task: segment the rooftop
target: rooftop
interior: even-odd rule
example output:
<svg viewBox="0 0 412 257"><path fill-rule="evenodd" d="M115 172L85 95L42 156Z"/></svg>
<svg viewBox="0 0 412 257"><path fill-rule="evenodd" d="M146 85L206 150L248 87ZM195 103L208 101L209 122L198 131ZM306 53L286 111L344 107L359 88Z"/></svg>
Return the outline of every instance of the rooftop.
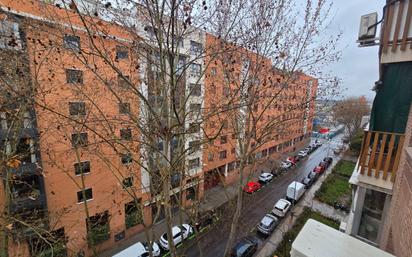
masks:
<svg viewBox="0 0 412 257"><path fill-rule="evenodd" d="M312 219L309 219L304 226L293 243L291 253L291 257L363 257L367 256L382 257L394 257L394 256L362 241L355 238Z"/></svg>

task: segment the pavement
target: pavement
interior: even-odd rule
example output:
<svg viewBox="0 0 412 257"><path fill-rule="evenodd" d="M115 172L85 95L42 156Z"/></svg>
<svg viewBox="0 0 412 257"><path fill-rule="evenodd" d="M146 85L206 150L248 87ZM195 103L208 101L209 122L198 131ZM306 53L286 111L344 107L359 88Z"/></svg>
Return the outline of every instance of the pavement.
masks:
<svg viewBox="0 0 412 257"><path fill-rule="evenodd" d="M237 240L241 237L248 234L256 234L255 228L265 214L270 212L275 202L281 198L285 197L287 186L293 181L300 181L325 157L332 154L331 150L339 140L339 136L328 144L325 144L303 160L301 160L295 168L290 170L264 187L258 192L244 197L242 212L237 230ZM179 249L182 255L195 257L202 256L208 256L212 257L223 256L224 250L226 245L233 213L227 213L227 216L222 218L218 224L199 236L195 242L189 242ZM221 186L216 187L209 190L205 193L205 197L200 206L201 210L209 210L217 207L231 204L230 200L235 198L237 194L236 182L234 185L225 187ZM304 199L294 208L295 217L299 212L300 204L304 203L323 213L327 216L345 219L339 212L334 213L335 209L330 210L321 203L313 199L313 194L323 181L325 176L322 176L305 195ZM124 249L139 241L143 242L147 241L146 234L142 232L118 243L116 248L102 253L98 256L105 257L110 257ZM259 238L259 256L266 256L265 253L272 253L282 238L283 233L279 233L275 232L269 239ZM160 221L148 230L150 236L156 240L166 231L166 225L164 221ZM294 219L286 218L276 231L286 231L293 223ZM173 224L180 224L180 221L186 221L188 217L178 212L173 218ZM269 161L255 168L255 170L267 170L273 162ZM234 210L234 206L228 206L228 210ZM254 177L259 176L259 172L254 172ZM290 219L292 222L285 222Z"/></svg>

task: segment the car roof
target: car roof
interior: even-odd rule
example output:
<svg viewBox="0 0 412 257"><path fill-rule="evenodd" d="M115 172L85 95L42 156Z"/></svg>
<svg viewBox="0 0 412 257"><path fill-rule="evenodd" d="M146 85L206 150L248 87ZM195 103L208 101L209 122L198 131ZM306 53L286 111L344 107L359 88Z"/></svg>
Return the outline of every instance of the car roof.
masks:
<svg viewBox="0 0 412 257"><path fill-rule="evenodd" d="M266 226L269 226L272 222L277 221L277 220L273 215L267 214L262 218L261 223Z"/></svg>
<svg viewBox="0 0 412 257"><path fill-rule="evenodd" d="M129 247L113 256L114 257L124 257L137 256L147 252L144 246L141 242L137 242Z"/></svg>
<svg viewBox="0 0 412 257"><path fill-rule="evenodd" d="M288 205L290 204L290 202L284 199L280 199L275 205L276 208L283 209Z"/></svg>
<svg viewBox="0 0 412 257"><path fill-rule="evenodd" d="M257 184L257 182L251 181L247 183L247 186L252 186Z"/></svg>
<svg viewBox="0 0 412 257"><path fill-rule="evenodd" d="M272 174L265 172L260 175L261 176L270 176Z"/></svg>

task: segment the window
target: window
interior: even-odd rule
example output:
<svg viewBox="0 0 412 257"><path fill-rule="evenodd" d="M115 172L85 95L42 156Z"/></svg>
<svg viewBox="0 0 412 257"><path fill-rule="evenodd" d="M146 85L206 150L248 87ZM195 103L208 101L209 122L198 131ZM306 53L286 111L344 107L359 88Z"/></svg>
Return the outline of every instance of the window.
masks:
<svg viewBox="0 0 412 257"><path fill-rule="evenodd" d="M191 169L198 168L200 164L200 158L194 158L196 159L189 160L188 165L190 170Z"/></svg>
<svg viewBox="0 0 412 257"><path fill-rule="evenodd" d="M67 49L75 51L80 51L80 38L79 36L71 35L65 35L64 38L64 47Z"/></svg>
<svg viewBox="0 0 412 257"><path fill-rule="evenodd" d="M193 96L201 96L201 85L199 84L190 84L190 95Z"/></svg>
<svg viewBox="0 0 412 257"><path fill-rule="evenodd" d="M212 67L210 72L211 76L216 76L217 72L216 67Z"/></svg>
<svg viewBox="0 0 412 257"><path fill-rule="evenodd" d="M88 161L82 161L84 162L76 163L74 164L75 174L76 175L78 175L90 173L90 162Z"/></svg>
<svg viewBox="0 0 412 257"><path fill-rule="evenodd" d="M196 133L200 132L200 124L196 123L191 123L189 124L188 133Z"/></svg>
<svg viewBox="0 0 412 257"><path fill-rule="evenodd" d="M143 223L143 218L141 206L141 201L140 199L136 201L135 200L125 204L125 219L126 229L130 228Z"/></svg>
<svg viewBox="0 0 412 257"><path fill-rule="evenodd" d="M190 70L192 75L199 76L201 75L201 66L202 65L193 63L191 64L190 65Z"/></svg>
<svg viewBox="0 0 412 257"><path fill-rule="evenodd" d="M126 103L122 102L124 103L119 103L119 112L120 114L124 114L126 115L130 114L130 104L128 103Z"/></svg>
<svg viewBox="0 0 412 257"><path fill-rule="evenodd" d="M71 135L72 139L71 137L72 146L75 147L81 146L82 147L87 146L88 142L88 134L85 132L81 132L83 133L76 133Z"/></svg>
<svg viewBox="0 0 412 257"><path fill-rule="evenodd" d="M224 151L220 151L219 154L219 158L222 159L226 159L227 157L227 152L225 149Z"/></svg>
<svg viewBox="0 0 412 257"><path fill-rule="evenodd" d="M82 203L82 202L93 199L93 195L92 188L86 188L85 190L79 191L77 193L77 199L78 203Z"/></svg>
<svg viewBox="0 0 412 257"><path fill-rule="evenodd" d="M227 136L221 136L220 139L220 144L226 144L227 142Z"/></svg>
<svg viewBox="0 0 412 257"><path fill-rule="evenodd" d="M122 164L128 164L132 163L132 157L131 153L125 153L127 154L122 154L121 156L121 160Z"/></svg>
<svg viewBox="0 0 412 257"><path fill-rule="evenodd" d="M110 233L109 218L110 216L107 210L106 212L99 213L87 219L86 218L87 237L89 246L90 245L95 245L103 242L109 239L110 239Z"/></svg>
<svg viewBox="0 0 412 257"><path fill-rule="evenodd" d="M119 88L121 88L125 89L129 88L130 78L128 75L118 75L118 84Z"/></svg>
<svg viewBox="0 0 412 257"><path fill-rule="evenodd" d="M129 54L127 47L123 46L116 46L116 59L128 59L128 52Z"/></svg>
<svg viewBox="0 0 412 257"><path fill-rule="evenodd" d="M122 140L125 140L130 141L132 138L132 130L129 128L122 128L124 129L120 129L120 136Z"/></svg>
<svg viewBox="0 0 412 257"><path fill-rule="evenodd" d="M235 154L236 153L236 149L234 148L232 148L231 151L232 154Z"/></svg>
<svg viewBox="0 0 412 257"><path fill-rule="evenodd" d="M187 189L186 192L186 200L195 200L196 198L196 191L194 187L191 187Z"/></svg>
<svg viewBox="0 0 412 257"><path fill-rule="evenodd" d="M213 161L214 157L214 154L212 153L208 153L208 161Z"/></svg>
<svg viewBox="0 0 412 257"><path fill-rule="evenodd" d="M201 109L201 104L190 104L189 108L191 112L198 114L200 113Z"/></svg>
<svg viewBox="0 0 412 257"><path fill-rule="evenodd" d="M236 134L234 132L231 137L232 139L236 139Z"/></svg>
<svg viewBox="0 0 412 257"><path fill-rule="evenodd" d="M198 140L193 140L195 141L190 141L189 144L189 153L192 153L196 151L200 150L200 141Z"/></svg>
<svg viewBox="0 0 412 257"><path fill-rule="evenodd" d="M28 239L28 248L31 256L42 257L49 257L54 256L59 257L64 257L68 256L67 252L66 243L67 240L65 235L64 228L59 228L59 229L45 233L40 237L40 235L35 234ZM53 255L52 254L53 251Z"/></svg>
<svg viewBox="0 0 412 257"><path fill-rule="evenodd" d="M190 41L190 53L195 55L200 54L202 53L203 49L203 48L202 44L194 41Z"/></svg>
<svg viewBox="0 0 412 257"><path fill-rule="evenodd" d="M230 172L234 170L235 168L235 164L237 164L233 161L229 163L228 164L227 171Z"/></svg>
<svg viewBox="0 0 412 257"><path fill-rule="evenodd" d="M66 82L70 84L83 84L83 71L71 69L67 69L65 70L66 74Z"/></svg>
<svg viewBox="0 0 412 257"><path fill-rule="evenodd" d="M5 19L0 21L0 48L16 49L21 49L21 43L19 29L19 24Z"/></svg>
<svg viewBox="0 0 412 257"><path fill-rule="evenodd" d="M128 177L124 179L123 178L122 185L123 183L123 188L127 188L132 187L133 183L133 177Z"/></svg>
<svg viewBox="0 0 412 257"><path fill-rule="evenodd" d="M76 116L85 115L86 115L86 110L85 103L83 102L69 102L69 111L70 115Z"/></svg>
<svg viewBox="0 0 412 257"><path fill-rule="evenodd" d="M227 120L223 120L222 124L222 128L225 129L229 128L228 127L228 121Z"/></svg>

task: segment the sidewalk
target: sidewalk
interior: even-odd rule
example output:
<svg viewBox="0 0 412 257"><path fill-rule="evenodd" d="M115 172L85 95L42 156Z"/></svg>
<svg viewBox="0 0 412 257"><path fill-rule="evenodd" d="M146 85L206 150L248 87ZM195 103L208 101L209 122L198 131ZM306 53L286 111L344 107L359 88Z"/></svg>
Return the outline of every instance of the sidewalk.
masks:
<svg viewBox="0 0 412 257"><path fill-rule="evenodd" d="M346 222L348 217L346 213L335 209L328 205L320 202L314 199L314 195L328 175L331 173L333 168L340 159L340 157L333 161L335 162L328 169L323 176L319 178L313 186L305 193L304 197L292 210L283 220L273 234L265 241L263 246L258 252L255 256L258 257L267 257L272 256L273 252L277 249L278 244L282 241L284 234L293 226L295 222L297 217L303 212L304 207L309 207L314 210L319 212L323 215L337 220ZM293 211L293 217L291 216Z"/></svg>

